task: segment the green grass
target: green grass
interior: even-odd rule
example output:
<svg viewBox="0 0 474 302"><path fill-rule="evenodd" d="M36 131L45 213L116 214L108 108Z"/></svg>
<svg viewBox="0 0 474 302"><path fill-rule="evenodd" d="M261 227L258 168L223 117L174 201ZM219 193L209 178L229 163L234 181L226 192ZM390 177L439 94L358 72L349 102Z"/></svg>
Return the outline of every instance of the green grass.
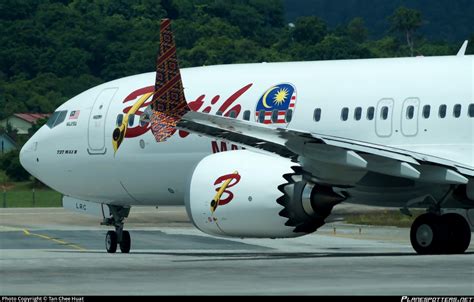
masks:
<svg viewBox="0 0 474 302"><path fill-rule="evenodd" d="M8 177L6 175L5 171L4 171L0 169L0 180L3 184L4 180L8 180Z"/></svg>
<svg viewBox="0 0 474 302"><path fill-rule="evenodd" d="M15 207L61 207L62 205L61 199L62 195L46 186L37 184L33 181L14 182L9 180L4 171L0 170L0 207L6 207L10 208Z"/></svg>
<svg viewBox="0 0 474 302"><path fill-rule="evenodd" d="M2 194L1 203L1 207L4 207L4 198L6 197L6 207L10 208L15 207L61 207L61 194L53 190L49 189L43 189L41 190L35 190L34 196L32 190L7 191L5 197Z"/></svg>
<svg viewBox="0 0 474 302"><path fill-rule="evenodd" d="M410 227L416 217L425 212L422 210L411 210L412 214L411 217L404 215L398 210L384 210L380 211L376 211L362 214L349 215L344 218L345 222L352 224L370 225L387 226Z"/></svg>

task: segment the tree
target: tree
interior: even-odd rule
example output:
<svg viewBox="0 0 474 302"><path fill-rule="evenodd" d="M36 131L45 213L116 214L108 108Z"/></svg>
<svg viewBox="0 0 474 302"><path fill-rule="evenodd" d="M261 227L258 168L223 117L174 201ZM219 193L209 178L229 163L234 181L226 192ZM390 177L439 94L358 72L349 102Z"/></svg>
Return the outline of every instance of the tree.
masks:
<svg viewBox="0 0 474 302"><path fill-rule="evenodd" d="M15 181L20 181L28 179L30 175L21 165L19 161L19 150L13 150L0 157L0 169L4 170L7 176L11 179Z"/></svg>
<svg viewBox="0 0 474 302"><path fill-rule="evenodd" d="M11 138L15 141L17 140L18 134L18 130L13 128L11 124L8 122L7 122L5 130L5 133Z"/></svg>
<svg viewBox="0 0 474 302"><path fill-rule="evenodd" d="M421 24L421 16L417 11L401 8L393 14L393 9L407 0L382 1L376 5L363 1L298 0L269 0L63 0L46 1L32 0L2 0L0 4L0 109L0 120L18 112L36 112L49 113L66 100L87 89L109 80L154 70L156 55L159 46L160 18L173 17L173 29L175 33L180 68L223 63L293 61L345 58L402 56L404 52L428 54L444 54L460 46L440 41L435 43L417 38L414 48L415 33ZM432 20L430 28L426 27L433 37L434 19L433 8L442 13L435 15L446 20L450 26L443 26L437 37L453 37L464 31L463 39L472 34L471 19L474 1L466 0L439 0L428 6L424 4L423 17ZM393 30L407 36L408 43L401 43L394 35L382 37L375 41L368 39L366 23L375 35L380 34L383 28L380 20L374 23L374 18L383 18L391 13ZM450 14L456 13L456 18L447 17L443 9L448 4L455 7ZM356 18L344 25L351 13L366 19ZM472 37L467 53L474 53ZM321 19L314 16L295 18L300 15L313 15L315 11ZM290 27L285 20L296 20ZM289 16L296 8L300 13ZM423 0L413 8L421 7Z"/></svg>
<svg viewBox="0 0 474 302"><path fill-rule="evenodd" d="M48 119L46 118L41 118L43 119L38 119L28 130L28 134L30 137L34 135L43 125L47 123Z"/></svg>
<svg viewBox="0 0 474 302"><path fill-rule="evenodd" d="M320 58L324 60L351 59L365 58L370 57L370 52L368 49L361 47L354 42L349 39L347 39L330 34L328 35L317 45L316 50Z"/></svg>
<svg viewBox="0 0 474 302"><path fill-rule="evenodd" d="M470 38L468 43L468 47L466 51L466 54L470 55L474 54L474 33L473 33Z"/></svg>
<svg viewBox="0 0 474 302"><path fill-rule="evenodd" d="M388 36L378 40L369 42L369 48L374 55L374 57L382 58L395 57L398 55L399 49L399 44L396 40L396 38L389 36Z"/></svg>
<svg viewBox="0 0 474 302"><path fill-rule="evenodd" d="M15 181L24 181L29 179L30 175L22 166L19 160L19 157L18 150L8 166L5 170L6 175L12 180Z"/></svg>
<svg viewBox="0 0 474 302"><path fill-rule="evenodd" d="M351 20L347 27L347 33L349 37L350 38L354 41L358 43L362 43L365 42L368 36L368 31L366 27L365 28L365 23L363 19L359 17L358 17Z"/></svg>
<svg viewBox="0 0 474 302"><path fill-rule="evenodd" d="M301 17L297 19L292 35L293 35L295 41L302 44L313 45L317 44L323 40L327 33L327 27L324 21L318 18L313 16L307 17Z"/></svg>
<svg viewBox="0 0 474 302"><path fill-rule="evenodd" d="M420 12L416 10L403 7L399 7L389 18L391 25L391 31L398 32L405 35L407 44L410 50L410 55L413 56L414 54L414 35L417 29L421 27L422 23L422 18Z"/></svg>

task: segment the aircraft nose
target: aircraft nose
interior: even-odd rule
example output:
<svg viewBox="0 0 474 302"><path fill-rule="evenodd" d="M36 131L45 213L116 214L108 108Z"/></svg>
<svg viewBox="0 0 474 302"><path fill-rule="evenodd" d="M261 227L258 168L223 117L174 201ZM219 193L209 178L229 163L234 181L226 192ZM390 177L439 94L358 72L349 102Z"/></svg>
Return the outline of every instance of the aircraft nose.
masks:
<svg viewBox="0 0 474 302"><path fill-rule="evenodd" d="M31 139L25 143L25 145L21 148L19 156L20 162L24 169L28 171L31 174L36 177L36 153L38 142Z"/></svg>

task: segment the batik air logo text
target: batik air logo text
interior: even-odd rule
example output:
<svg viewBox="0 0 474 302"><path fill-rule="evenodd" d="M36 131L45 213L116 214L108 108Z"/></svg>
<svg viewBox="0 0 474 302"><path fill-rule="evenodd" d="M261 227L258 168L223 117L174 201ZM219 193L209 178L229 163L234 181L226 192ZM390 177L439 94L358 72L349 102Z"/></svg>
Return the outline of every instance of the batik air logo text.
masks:
<svg viewBox="0 0 474 302"><path fill-rule="evenodd" d="M231 202L234 198L234 193L229 189L233 187L239 183L241 179L241 177L237 171L233 173L224 175L217 178L214 183L214 185L219 187L215 188L216 193L214 197L211 201L210 206L211 214L214 214L218 206L223 206Z"/></svg>
<svg viewBox="0 0 474 302"><path fill-rule="evenodd" d="M201 95L194 100L188 103L189 108L194 111L208 113L217 107L216 114L228 117L238 118L240 115L242 110L242 106L236 102L242 95L250 89L253 84L250 83L236 91L226 99L222 99L220 95L216 95L210 99L210 103L206 102L206 94ZM125 134L125 138L132 138L140 136L151 130L151 126L148 118L141 118L144 113L146 108L151 104L153 98L149 96L146 100L135 113L138 118L139 122L135 122L135 118L131 118ZM149 86L134 91L126 97L123 101L124 104L130 104L130 106L125 107L122 112L126 115L134 105L136 101L145 95L145 94L150 95L154 92L154 86ZM212 153L230 150L240 149L237 146L232 144L229 147L226 142L211 141ZM179 137L184 138L190 134L185 131L179 130ZM117 123L124 116L120 114L117 119ZM205 106L203 105L209 103Z"/></svg>

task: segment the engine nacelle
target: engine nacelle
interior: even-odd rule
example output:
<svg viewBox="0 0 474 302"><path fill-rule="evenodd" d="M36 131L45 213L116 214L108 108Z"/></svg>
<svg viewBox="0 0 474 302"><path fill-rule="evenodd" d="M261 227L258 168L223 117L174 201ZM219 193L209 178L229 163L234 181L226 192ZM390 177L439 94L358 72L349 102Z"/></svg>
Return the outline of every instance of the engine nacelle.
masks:
<svg viewBox="0 0 474 302"><path fill-rule="evenodd" d="M277 238L296 237L311 233L324 223L324 219L328 216L333 205L334 197L340 202L343 198L339 195L331 195L332 189L329 195L332 206L328 209L325 204L328 198L320 198L319 189L312 184L307 184L303 179L300 166L286 159L276 156L257 153L245 150L238 150L214 154L206 157L198 163L192 175L188 193L186 197L186 206L189 216L197 228L206 233L214 235L233 237ZM318 204L316 200L322 200L323 207Z"/></svg>

